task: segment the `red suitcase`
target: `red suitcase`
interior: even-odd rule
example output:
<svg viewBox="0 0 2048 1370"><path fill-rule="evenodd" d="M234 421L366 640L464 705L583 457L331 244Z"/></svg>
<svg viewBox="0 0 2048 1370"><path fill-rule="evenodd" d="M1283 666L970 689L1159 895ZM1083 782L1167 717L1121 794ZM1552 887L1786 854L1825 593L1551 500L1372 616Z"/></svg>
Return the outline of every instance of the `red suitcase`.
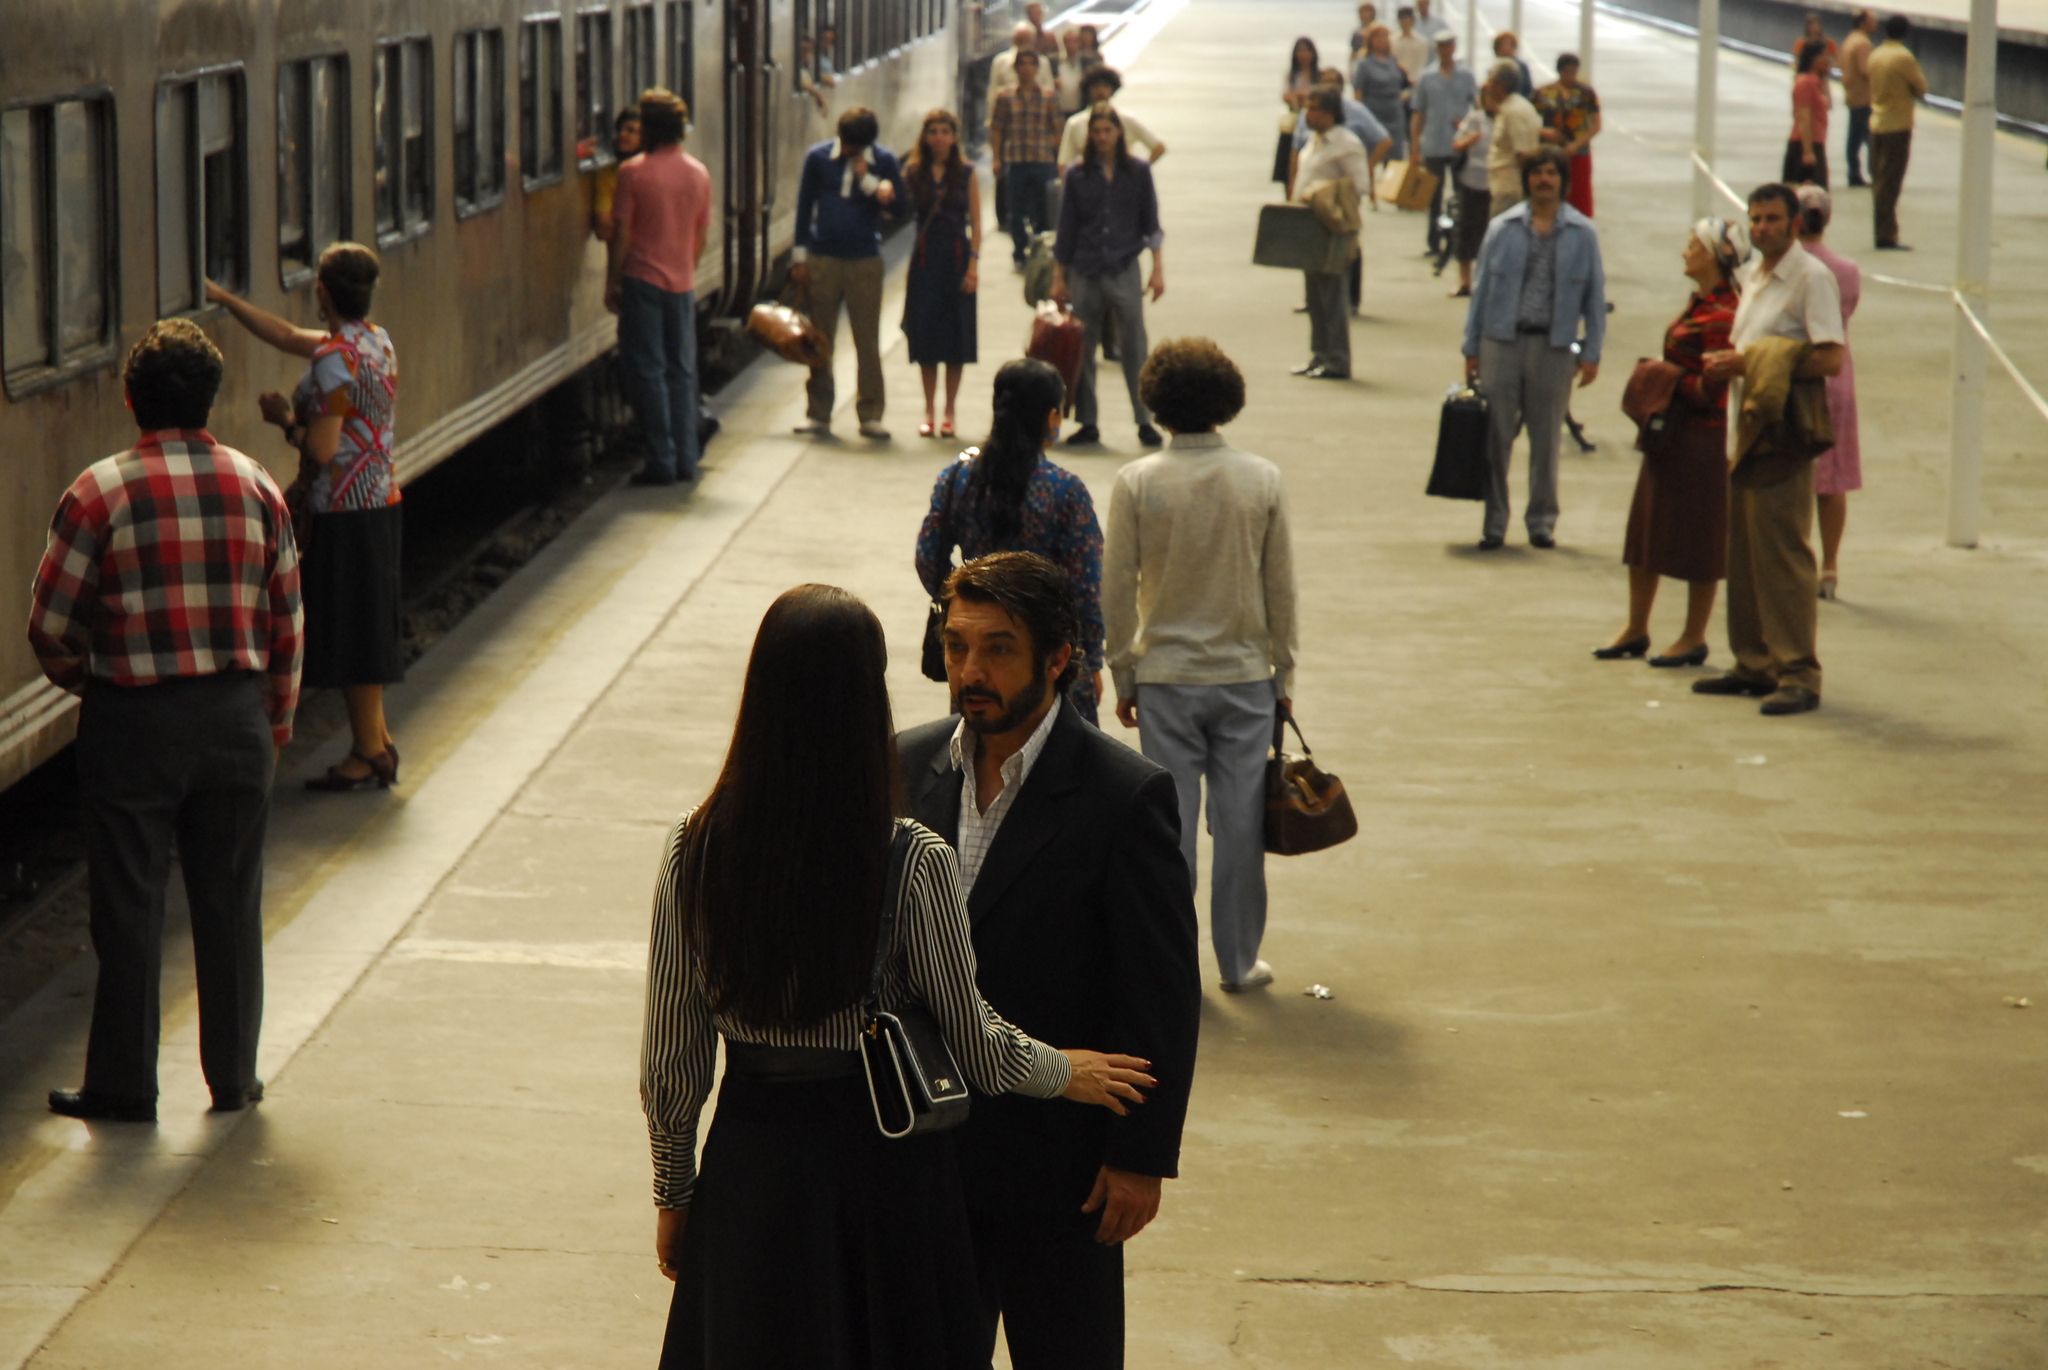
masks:
<svg viewBox="0 0 2048 1370"><path fill-rule="evenodd" d="M1039 304L1025 355L1030 358L1046 362L1059 373L1066 387L1062 413L1071 413L1079 378L1086 329L1067 309L1048 300Z"/></svg>

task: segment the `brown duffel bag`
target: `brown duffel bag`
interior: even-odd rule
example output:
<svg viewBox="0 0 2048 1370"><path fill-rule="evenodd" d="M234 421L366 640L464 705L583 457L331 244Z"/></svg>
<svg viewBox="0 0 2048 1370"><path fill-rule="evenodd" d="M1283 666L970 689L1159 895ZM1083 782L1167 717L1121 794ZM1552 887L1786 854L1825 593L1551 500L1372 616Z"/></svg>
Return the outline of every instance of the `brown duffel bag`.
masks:
<svg viewBox="0 0 2048 1370"><path fill-rule="evenodd" d="M815 368L829 365L832 357L832 343L807 316L791 306L778 303L755 304L748 317L747 328L768 348L787 360Z"/></svg>
<svg viewBox="0 0 2048 1370"><path fill-rule="evenodd" d="M1297 723L1286 708L1276 708L1272 754L1267 764L1264 844L1266 852L1279 855L1301 854L1330 848L1355 836L1359 825L1341 779L1318 768ZM1285 727L1292 726L1303 751L1299 757L1284 751Z"/></svg>

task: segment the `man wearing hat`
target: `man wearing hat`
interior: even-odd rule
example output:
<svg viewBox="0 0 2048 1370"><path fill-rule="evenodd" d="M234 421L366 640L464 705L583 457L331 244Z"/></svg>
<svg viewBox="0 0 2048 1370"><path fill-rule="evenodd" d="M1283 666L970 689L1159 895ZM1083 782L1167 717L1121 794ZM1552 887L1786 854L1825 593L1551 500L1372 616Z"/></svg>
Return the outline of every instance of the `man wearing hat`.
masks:
<svg viewBox="0 0 2048 1370"><path fill-rule="evenodd" d="M1411 146L1417 149L1427 170L1435 177L1435 190L1427 218L1426 251L1433 255L1448 249L1448 231L1440 226L1445 183L1456 154L1453 146L1458 125L1478 98L1478 85L1470 70L1455 63L1456 37L1447 30L1440 30L1435 37L1436 64L1419 75L1410 97Z"/></svg>

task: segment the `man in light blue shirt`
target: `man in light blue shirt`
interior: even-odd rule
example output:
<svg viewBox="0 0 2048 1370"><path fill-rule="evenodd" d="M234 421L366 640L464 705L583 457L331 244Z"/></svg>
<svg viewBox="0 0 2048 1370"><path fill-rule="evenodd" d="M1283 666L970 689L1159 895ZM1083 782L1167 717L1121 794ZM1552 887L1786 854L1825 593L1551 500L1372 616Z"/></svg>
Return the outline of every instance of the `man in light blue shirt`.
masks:
<svg viewBox="0 0 2048 1370"><path fill-rule="evenodd" d="M1427 218L1426 243L1428 254L1435 255L1448 244L1448 230L1440 225L1445 187L1456 155L1453 146L1458 125L1478 98L1477 82L1470 70L1455 64L1456 37L1445 30L1436 34L1437 65L1420 74L1410 95L1411 121L1410 145L1418 150L1426 168L1437 178L1433 198Z"/></svg>
<svg viewBox="0 0 2048 1370"><path fill-rule="evenodd" d="M1606 321L1604 278L1598 232L1591 220L1564 202L1570 164L1559 149L1544 147L1522 164L1521 176L1526 199L1492 220L1480 250L1463 342L1467 376L1483 386L1490 410L1489 473L1481 551L1503 546L1509 514L1507 475L1513 441L1526 420L1529 441L1529 491L1525 519L1531 547L1552 549L1558 512L1556 480L1557 453L1574 373L1583 388L1597 377Z"/></svg>

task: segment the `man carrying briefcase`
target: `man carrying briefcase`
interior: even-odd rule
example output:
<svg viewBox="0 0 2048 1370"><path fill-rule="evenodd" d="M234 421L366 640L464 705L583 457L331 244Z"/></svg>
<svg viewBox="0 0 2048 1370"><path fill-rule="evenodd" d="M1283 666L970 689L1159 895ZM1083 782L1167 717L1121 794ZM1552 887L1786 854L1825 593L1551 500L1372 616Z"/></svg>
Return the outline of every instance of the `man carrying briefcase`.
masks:
<svg viewBox="0 0 2048 1370"><path fill-rule="evenodd" d="M1334 201L1326 209L1350 225L1348 259L1357 253L1357 202L1370 189L1370 172L1366 151L1360 140L1342 125L1342 97L1335 89L1320 87L1311 92L1304 115L1313 133L1299 160L1296 179L1296 198L1303 202ZM1305 272L1313 351L1309 362L1294 373L1311 379L1348 380L1352 374L1347 293L1344 267L1334 271Z"/></svg>

